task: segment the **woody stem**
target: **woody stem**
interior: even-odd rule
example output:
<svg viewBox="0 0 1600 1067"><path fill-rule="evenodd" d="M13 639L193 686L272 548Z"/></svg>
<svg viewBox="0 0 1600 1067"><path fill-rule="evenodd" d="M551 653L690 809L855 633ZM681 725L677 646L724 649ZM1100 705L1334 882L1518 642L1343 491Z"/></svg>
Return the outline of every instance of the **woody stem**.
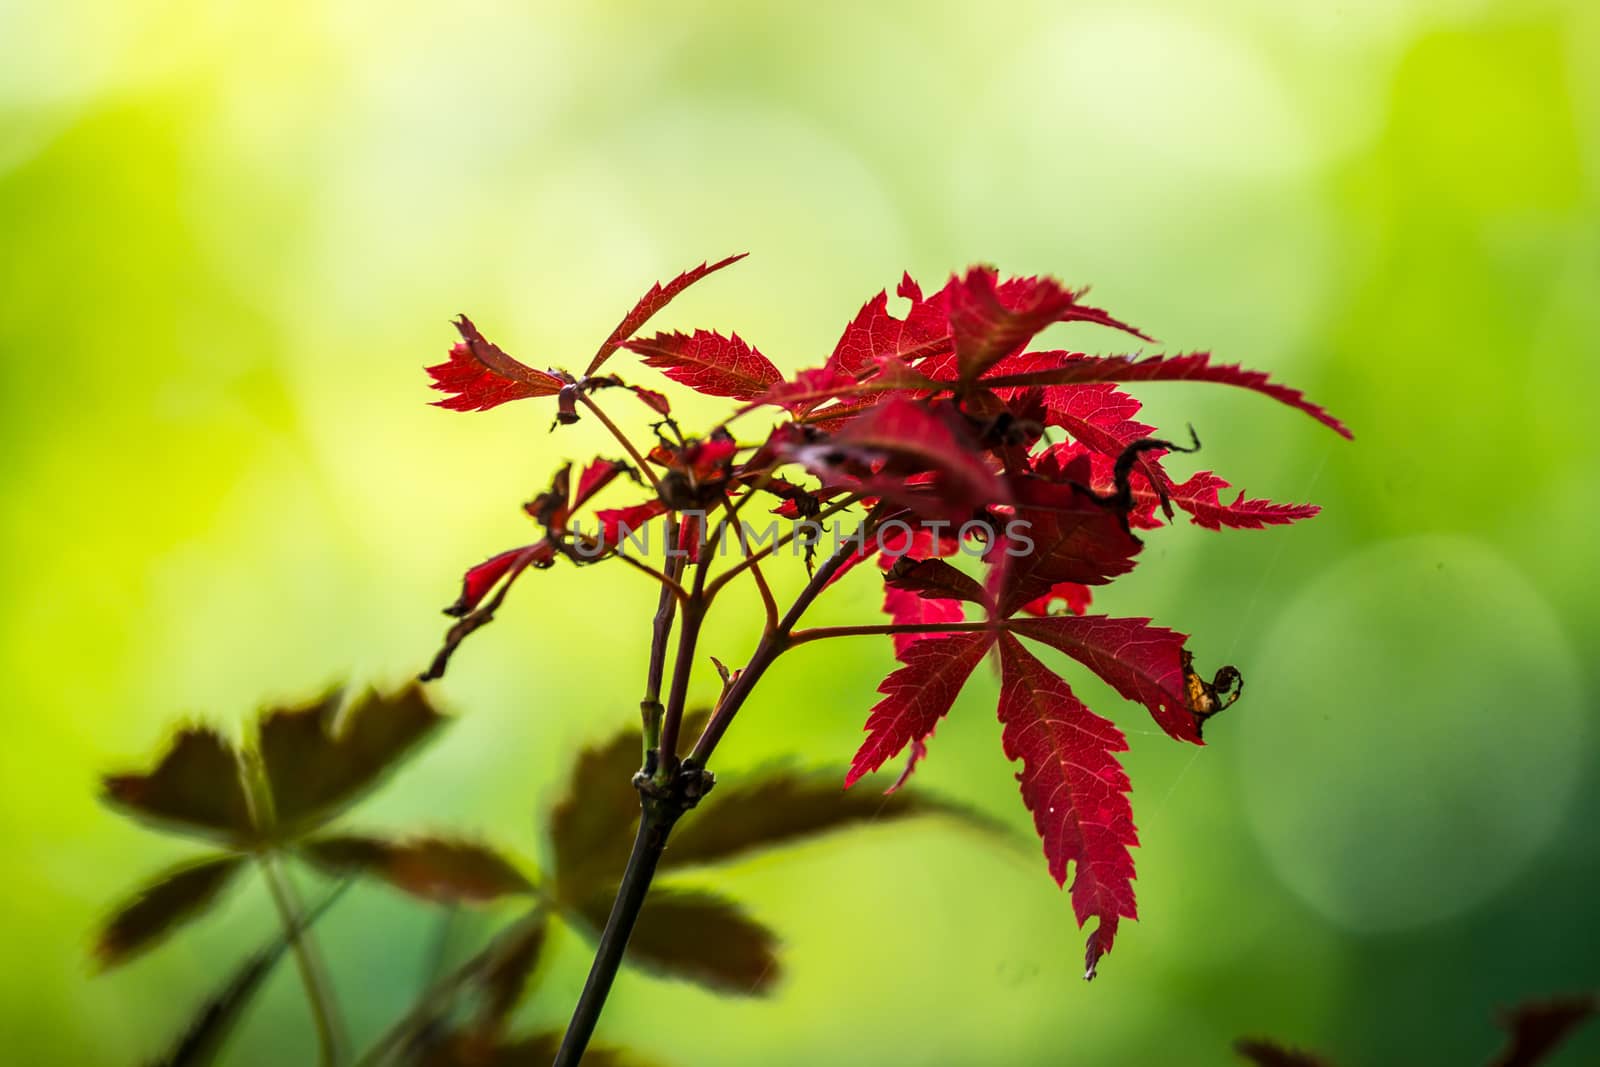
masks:
<svg viewBox="0 0 1600 1067"><path fill-rule="evenodd" d="M673 825L709 791L714 781L704 764L735 714L772 661L789 646L789 636L802 615L849 558L855 546L855 538L847 539L813 576L776 627L765 632L749 663L725 692L712 719L690 756L680 764L675 757L677 735L706 603L705 576L709 561L703 554L692 592L683 604L684 622L656 753L659 761L653 774L642 772L633 779L641 800L641 818L636 838L585 984L554 1063L554 1067L578 1067L600 1017ZM666 623L659 612L656 647L664 648ZM653 648L651 685L660 686ZM856 533L864 536L872 521L870 516Z"/></svg>
<svg viewBox="0 0 1600 1067"><path fill-rule="evenodd" d="M663 584L652 626L652 639L645 694L641 702L643 749L643 773L654 774L660 741L664 710L661 699L667 649L678 602L684 596L677 580L681 577L684 559L676 553L679 530L676 523L668 522L666 526L667 574L674 586Z"/></svg>

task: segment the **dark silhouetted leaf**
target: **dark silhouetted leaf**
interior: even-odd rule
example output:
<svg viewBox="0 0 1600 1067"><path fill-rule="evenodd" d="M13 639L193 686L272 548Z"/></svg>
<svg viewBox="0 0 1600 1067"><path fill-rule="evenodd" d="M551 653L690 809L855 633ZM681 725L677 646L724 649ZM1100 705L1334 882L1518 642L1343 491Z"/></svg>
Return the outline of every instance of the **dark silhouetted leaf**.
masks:
<svg viewBox="0 0 1600 1067"><path fill-rule="evenodd" d="M1526 1002L1499 1014L1499 1024L1508 1034L1506 1043L1490 1062L1487 1067L1535 1067L1546 1062L1579 1027L1600 1013L1600 994L1586 993ZM1270 1040L1244 1039L1235 1043L1235 1050L1256 1067L1332 1067L1331 1062L1319 1056L1291 1049Z"/></svg>
<svg viewBox="0 0 1600 1067"><path fill-rule="evenodd" d="M215 1061L228 1037L266 978L288 949L291 940L318 920L342 894L345 887L341 886L331 891L303 920L297 928L279 933L242 965L216 993L203 1004L175 1045L165 1054L150 1063L149 1067L204 1067Z"/></svg>
<svg viewBox="0 0 1600 1067"><path fill-rule="evenodd" d="M919 815L946 814L977 822L987 828L992 824L964 808L917 794L903 793L887 797L859 791L842 791L835 776L783 771L740 783L721 782L698 809L686 815L674 831L659 865L665 869L717 863L850 827L893 821Z"/></svg>
<svg viewBox="0 0 1600 1067"><path fill-rule="evenodd" d="M1489 1067L1532 1067L1543 1062L1579 1027L1600 1013L1600 995L1591 993L1526 1002L1500 1014L1499 1023L1508 1034L1507 1043L1491 1062Z"/></svg>
<svg viewBox="0 0 1600 1067"><path fill-rule="evenodd" d="M431 705L419 686L412 685L391 695L368 692L339 716L340 696L336 693L304 707L276 710L265 715L260 726L260 752L273 799L276 822L280 835L293 833L328 820L374 785L446 721Z"/></svg>
<svg viewBox="0 0 1600 1067"><path fill-rule="evenodd" d="M456 395L434 402L436 406L458 411L484 411L510 401L532 397L558 395L565 383L561 377L526 366L486 340L466 316L461 314L455 324L463 340L453 346L445 362L426 368L433 380L433 388Z"/></svg>
<svg viewBox="0 0 1600 1067"><path fill-rule="evenodd" d="M768 928L748 918L735 903L714 893L655 887L647 897L627 948L626 962L663 975L688 980L720 992L756 997L771 991L781 976L776 935ZM582 916L595 932L603 928L612 906L614 892L593 894L580 908Z"/></svg>
<svg viewBox="0 0 1600 1067"><path fill-rule="evenodd" d="M1258 1067L1332 1067L1331 1062L1312 1054L1290 1049L1271 1041L1246 1039L1235 1042L1235 1050L1245 1059Z"/></svg>
<svg viewBox="0 0 1600 1067"><path fill-rule="evenodd" d="M252 840L255 834L236 749L211 729L194 727L180 731L154 770L145 775L129 774L106 776L103 781L105 800L137 818L162 826L235 842Z"/></svg>
<svg viewBox="0 0 1600 1067"><path fill-rule="evenodd" d="M583 749L575 763L568 794L558 803L549 816L549 829L554 851L557 895L568 902L584 898L597 886L618 880L626 864L640 812L639 796L630 781L641 765L642 741L637 731L619 734L601 746Z"/></svg>
<svg viewBox="0 0 1600 1067"><path fill-rule="evenodd" d="M642 737L637 730L628 730L601 745L583 749L575 763L567 795L550 811L549 830L555 854L555 896L571 905L586 898L598 887L617 883L631 851L640 812L639 796L632 784L633 775L642 767ZM698 711L685 714L679 736L693 740L704 728L710 713Z"/></svg>
<svg viewBox="0 0 1600 1067"><path fill-rule="evenodd" d="M559 1050L563 1035L560 1031L551 1031L511 1040L498 1040L494 1035L471 1031L444 1033L425 1055L412 1061L412 1067L549 1067ZM582 1058L583 1067L651 1067L652 1061L640 1057L624 1049L601 1045L589 1045Z"/></svg>
<svg viewBox="0 0 1600 1067"><path fill-rule="evenodd" d="M480 1028L499 1028L521 1002L530 978L538 964L547 938L548 927L542 907L525 922L505 944L500 946L486 964L478 980L484 999L480 1019Z"/></svg>
<svg viewBox="0 0 1600 1067"><path fill-rule="evenodd" d="M307 840L299 848L315 864L334 872L356 873L380 879L409 894L439 902L479 903L531 892L534 887L508 860L487 846L467 841L434 837L420 837L397 841L370 836L338 835Z"/></svg>
<svg viewBox="0 0 1600 1067"><path fill-rule="evenodd" d="M154 946L181 926L203 915L215 902L246 860L242 855L224 855L170 870L139 890L117 908L102 930L95 947L95 954L101 966L106 969L119 965Z"/></svg>

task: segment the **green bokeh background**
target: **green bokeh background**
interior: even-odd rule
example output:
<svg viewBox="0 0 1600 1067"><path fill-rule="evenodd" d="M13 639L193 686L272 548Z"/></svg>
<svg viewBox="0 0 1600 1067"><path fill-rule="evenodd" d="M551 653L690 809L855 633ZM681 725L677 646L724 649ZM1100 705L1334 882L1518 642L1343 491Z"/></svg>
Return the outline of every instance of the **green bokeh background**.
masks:
<svg viewBox="0 0 1600 1067"><path fill-rule="evenodd" d="M604 448L589 426L547 437L549 410L528 403L468 417L430 408L421 365L442 355L457 311L532 364L580 363L645 285L709 256L753 255L676 303L658 324L738 329L788 370L818 363L863 298L909 270L930 283L974 260L1094 284L1097 300L1177 348L1207 347L1304 388L1353 425L1354 445L1257 396L1206 385L1144 387L1152 422L1205 439L1199 462L1259 495L1325 505L1309 525L1220 535L1185 526L1151 535L1141 569L1098 602L1190 632L1202 663L1237 662L1248 690L1200 750L1180 748L1081 673L1073 685L1130 731L1141 910L1092 986L1080 982L1082 937L1038 857L933 823L885 827L742 864L715 881L786 937L787 980L773 999L736 1002L638 975L620 982L602 1032L674 1064L1221 1064L1237 1035L1263 1033L1324 1050L1346 1065L1478 1063L1495 1043L1491 1010L1525 996L1600 985L1595 745L1599 475L1589 435L1600 375L1600 8L1580 0L966 4L384 5L0 0L0 466L4 579L0 1025L9 1063L130 1064L159 1049L210 985L272 926L254 888L150 957L95 978L85 952L97 918L140 877L190 853L99 808L95 775L149 760L176 719L201 715L236 726L264 702L301 697L335 680L395 685L432 653L459 570L526 533L518 506L560 460ZM460 721L354 822L478 832L537 858L536 816L556 797L570 752L633 719L652 595L635 573L609 569L536 575L438 688ZM842 765L891 655L885 641L798 652L776 669L719 756L724 776L784 756ZM375 1033L418 983L430 916L381 889L359 889L321 927L356 1032ZM918 782L1028 830L993 719L994 681L980 673L942 729ZM292 968L282 968L231 1047L233 1064L306 1063L312 1046ZM529 1025L564 1020L588 962L573 936L558 937ZM817 608L832 623L875 612L874 583L865 575ZM733 662L748 651L750 613L713 624L706 647ZM1600 1062L1593 1033L1558 1062ZM1062 342L1115 347L1087 327Z"/></svg>

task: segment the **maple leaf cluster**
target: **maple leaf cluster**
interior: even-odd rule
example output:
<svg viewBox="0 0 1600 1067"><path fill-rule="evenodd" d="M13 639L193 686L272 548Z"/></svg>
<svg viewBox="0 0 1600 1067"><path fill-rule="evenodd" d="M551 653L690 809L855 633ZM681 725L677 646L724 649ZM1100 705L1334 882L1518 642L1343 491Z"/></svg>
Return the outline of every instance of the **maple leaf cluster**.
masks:
<svg viewBox="0 0 1600 1067"><path fill-rule="evenodd" d="M1151 338L1050 277L1004 277L976 266L929 293L906 275L896 290L908 307L896 315L884 291L866 301L822 364L788 376L740 334L700 330L639 335L649 318L690 285L742 258L734 255L652 288L613 330L581 375L527 366L485 339L465 315L456 323L461 339L430 373L447 409L482 411L519 399L555 396L557 424L592 415L615 435L628 456L564 468L525 509L543 535L469 569L450 613L458 618L425 678L439 677L464 637L492 619L515 581L530 570L619 559L663 583L663 603L698 615L730 579L748 575L763 595L769 616L762 646L743 672L724 672L723 698L692 754L701 763L773 655L811 639L875 632L892 636L898 667L884 679L844 783L848 786L907 752L904 781L980 661L991 657L999 667L1001 737L1057 884L1068 884L1078 925L1097 919L1086 948L1086 978L1112 946L1120 921L1136 917L1131 849L1137 842L1128 782L1116 754L1128 748L1122 729L1087 707L1035 647L1061 651L1146 710L1172 739L1199 745L1206 720L1237 698L1242 682L1231 666L1205 677L1195 669L1185 634L1138 619L1089 614L1094 589L1132 570L1143 543L1136 532L1159 528L1181 510L1204 529L1258 529L1311 517L1318 508L1252 499L1209 470L1179 480L1166 471L1171 454L1195 449L1156 438L1121 383L1184 380L1236 386L1294 407L1348 438L1346 426L1297 391L1204 353L1101 355L1033 347L1036 336L1057 323L1088 323L1149 343ZM759 563L772 553L749 546L708 586L707 573L719 560L706 546L754 502L787 519L818 521L854 512L860 524L781 621ZM798 615L821 588L874 557L883 571L886 624L795 632ZM664 394L601 371L624 348L680 386L731 401L727 418L700 436L685 434ZM622 432L598 402L605 391L632 395L653 423L654 443L646 449ZM661 521L682 556L657 568L627 550L627 535L650 521ZM573 516L613 485L628 486L634 498L581 524ZM660 765L677 762L675 721L661 742Z"/></svg>

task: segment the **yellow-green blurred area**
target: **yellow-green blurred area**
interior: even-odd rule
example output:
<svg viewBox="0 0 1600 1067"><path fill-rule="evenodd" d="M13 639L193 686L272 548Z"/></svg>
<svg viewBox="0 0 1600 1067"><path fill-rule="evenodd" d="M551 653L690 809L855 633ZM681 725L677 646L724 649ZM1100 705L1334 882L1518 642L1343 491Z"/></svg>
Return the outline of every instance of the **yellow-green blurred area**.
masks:
<svg viewBox="0 0 1600 1067"><path fill-rule="evenodd" d="M600 1030L669 1064L1226 1064L1234 1037L1267 1034L1359 1065L1480 1063L1497 1043L1492 1011L1526 997L1600 985L1595 736L1600 461L1590 435L1600 378L1600 10L1584 0L938 4L145 3L0 0L0 439L6 731L0 750L0 1030L6 1063L130 1064L155 1054L233 965L272 931L271 908L255 886L144 959L97 978L87 955L96 922L141 879L194 852L98 805L97 774L148 765L176 723L204 717L236 729L266 702L307 697L334 681L395 686L427 663L463 567L529 538L520 506L562 460L616 452L590 423L551 435L547 402L464 416L434 408L421 367L444 356L458 311L528 364L579 366L649 282L739 250L751 258L699 285L651 325L735 329L787 370L819 364L862 301L909 270L929 285L974 261L1094 285L1095 301L1179 349L1207 348L1306 390L1354 427L1354 444L1257 395L1204 384L1134 388L1164 432L1194 425L1206 447L1169 470L1215 469L1252 495L1324 505L1314 522L1262 532L1153 531L1138 570L1096 603L1191 633L1199 663L1239 665L1246 696L1188 749L1079 670L1067 675L1082 697L1126 727L1139 833L1139 911L1091 986L1082 982L1082 933L1046 872L999 741L994 679L981 670L938 733L913 787L963 800L1015 827L1021 847L931 821L893 824L758 858L702 879L782 933L787 977L771 999L730 999L627 972ZM609 566L530 574L436 690L460 721L346 824L477 834L533 859L573 750L635 721L655 591L637 572ZM886 639L797 649L771 673L717 755L725 780L781 757L842 767L892 658ZM317 930L358 1038L395 1019L423 979L435 916L381 888L353 890ZM293 967L283 966L229 1047L230 1064L308 1063L314 1046ZM589 962L580 939L555 937L526 1025L564 1022ZM704 651L740 663L760 616L748 592L708 626ZM826 623L877 621L878 581L865 567L815 608ZM1117 335L1075 326L1046 340L1093 351L1121 351ZM1600 1063L1600 1035L1588 1034L1555 1063ZM646 385L661 381L624 353L615 366ZM785 557L779 584L796 589L804 566ZM691 698L716 696L708 667Z"/></svg>

